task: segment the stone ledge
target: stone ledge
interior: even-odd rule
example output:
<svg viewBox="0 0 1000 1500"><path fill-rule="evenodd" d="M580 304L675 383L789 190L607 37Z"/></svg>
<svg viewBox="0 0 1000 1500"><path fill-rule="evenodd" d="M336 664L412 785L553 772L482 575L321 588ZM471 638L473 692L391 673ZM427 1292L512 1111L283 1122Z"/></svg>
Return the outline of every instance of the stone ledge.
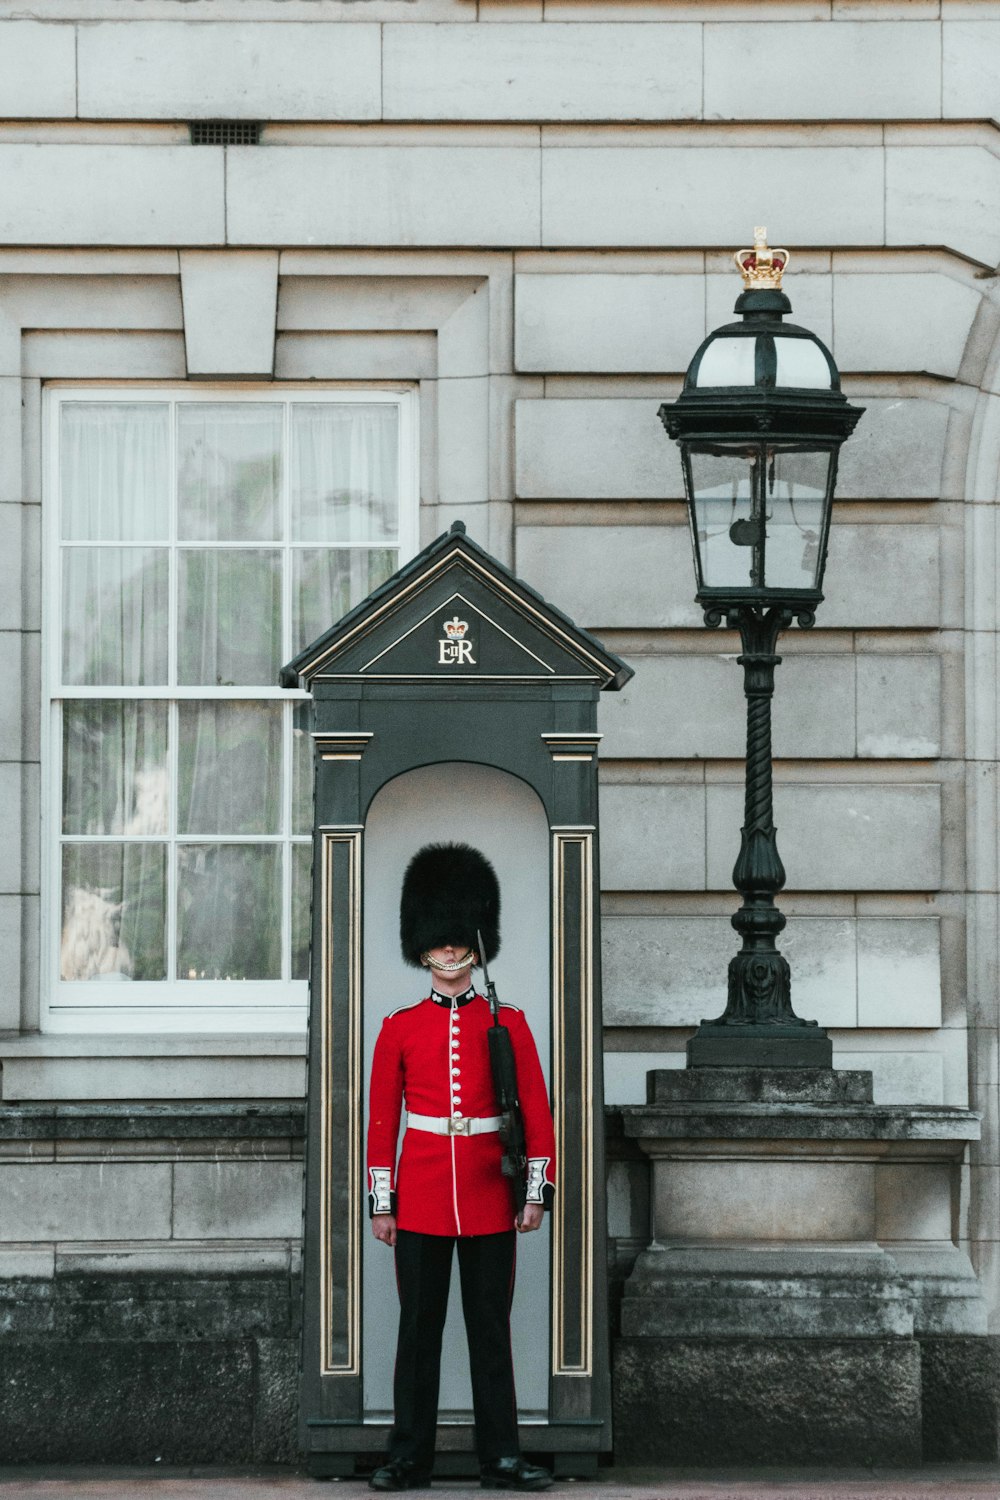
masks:
<svg viewBox="0 0 1000 1500"><path fill-rule="evenodd" d="M981 1113L957 1107L925 1105L842 1105L777 1103L741 1104L706 1101L620 1106L624 1134L650 1150L653 1142L716 1139L748 1141L798 1140L822 1142L852 1141L861 1142L938 1143L952 1147L942 1153L960 1156L967 1142L980 1139Z"/></svg>
<svg viewBox="0 0 1000 1500"><path fill-rule="evenodd" d="M164 1103L0 1104L0 1141L34 1140L63 1141L103 1139L138 1140L255 1138L301 1140L305 1134L305 1105L297 1100L283 1101L243 1101L183 1104Z"/></svg>

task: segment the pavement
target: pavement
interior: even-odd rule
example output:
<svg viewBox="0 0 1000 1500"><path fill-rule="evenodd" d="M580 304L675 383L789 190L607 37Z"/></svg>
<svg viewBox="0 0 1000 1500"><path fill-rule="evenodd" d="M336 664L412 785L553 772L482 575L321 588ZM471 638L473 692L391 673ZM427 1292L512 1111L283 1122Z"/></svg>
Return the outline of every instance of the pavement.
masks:
<svg viewBox="0 0 1000 1500"><path fill-rule="evenodd" d="M556 1482L550 1494L563 1500L1000 1500L1000 1465L967 1464L944 1466L929 1465L916 1470L830 1469L602 1470L596 1480ZM338 1486L337 1500L366 1500L370 1493L363 1479L319 1480L286 1469L126 1468L0 1466L0 1500L334 1500L331 1486ZM477 1500L484 1493L466 1480L441 1480L432 1487L440 1500ZM416 1500L429 1496L427 1490L413 1492Z"/></svg>

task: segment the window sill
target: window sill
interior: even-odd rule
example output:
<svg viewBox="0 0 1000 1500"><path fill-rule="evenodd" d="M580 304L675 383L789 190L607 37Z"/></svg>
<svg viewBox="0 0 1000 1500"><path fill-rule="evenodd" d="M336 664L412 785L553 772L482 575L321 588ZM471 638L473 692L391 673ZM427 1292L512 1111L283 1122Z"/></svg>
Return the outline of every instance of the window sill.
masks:
<svg viewBox="0 0 1000 1500"><path fill-rule="evenodd" d="M288 1099L304 1097L306 1038L304 1034L183 1035L179 1034L75 1035L0 1033L0 1095L4 1102L76 1100Z"/></svg>

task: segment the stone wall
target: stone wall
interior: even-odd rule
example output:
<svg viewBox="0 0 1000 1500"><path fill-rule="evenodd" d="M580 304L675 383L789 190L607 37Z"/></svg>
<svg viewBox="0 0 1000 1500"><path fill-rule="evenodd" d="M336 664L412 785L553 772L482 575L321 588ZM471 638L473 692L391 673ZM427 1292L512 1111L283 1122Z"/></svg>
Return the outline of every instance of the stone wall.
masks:
<svg viewBox="0 0 1000 1500"><path fill-rule="evenodd" d="M295 1462L300 1345L300 1245L303 1114L300 1105L241 1104L134 1109L106 1105L0 1106L5 1227L21 1241L0 1248L0 1379L5 1393L0 1420L0 1448L8 1462Z"/></svg>

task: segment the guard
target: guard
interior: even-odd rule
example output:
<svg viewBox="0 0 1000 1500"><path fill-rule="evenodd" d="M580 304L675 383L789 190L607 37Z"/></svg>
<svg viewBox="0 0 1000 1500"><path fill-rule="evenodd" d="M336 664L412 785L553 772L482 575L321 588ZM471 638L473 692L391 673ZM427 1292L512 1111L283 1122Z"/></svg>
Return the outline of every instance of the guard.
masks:
<svg viewBox="0 0 1000 1500"><path fill-rule="evenodd" d="M480 963L475 934L481 933L485 960L491 963L500 946L500 893L494 869L480 852L464 844L427 845L413 857L404 876L400 917L402 953L407 962L433 971L431 995L391 1013L384 1022L374 1051L367 1161L370 1211L375 1238L395 1249L400 1321L394 1380L394 1420L387 1461L370 1479L374 1490L400 1490L428 1486L433 1468L442 1339L454 1248L457 1244L463 1309L469 1350L477 1450L483 1489L542 1490L552 1483L548 1470L525 1463L520 1455L509 1321L514 1282L516 1233L539 1229L555 1188L555 1151L552 1119L536 1047L522 1011L504 1003L502 1021L511 1034L528 1161L525 1208L516 1216L510 1182L502 1170L501 1122L491 1073L487 1035L493 1022L488 1002L471 984L471 969ZM403 1099L407 1125L397 1172L396 1149Z"/></svg>

